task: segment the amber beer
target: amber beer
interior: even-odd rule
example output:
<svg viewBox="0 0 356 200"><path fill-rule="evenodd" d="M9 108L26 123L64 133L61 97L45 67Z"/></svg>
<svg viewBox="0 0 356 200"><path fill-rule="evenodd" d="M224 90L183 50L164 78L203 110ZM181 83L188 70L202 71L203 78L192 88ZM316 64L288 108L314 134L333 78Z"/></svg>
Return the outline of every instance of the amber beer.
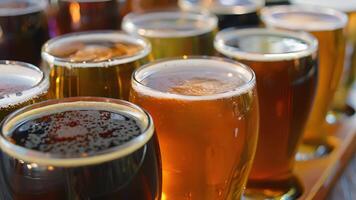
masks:
<svg viewBox="0 0 356 200"><path fill-rule="evenodd" d="M151 117L140 108L128 102L105 98L70 98L59 100L53 100L32 105L18 111L9 116L1 126L0 148L1 152L0 161L0 182L1 188L0 199L44 200L105 199L126 200L130 199L137 200L159 200L161 193L161 178L159 149Z"/></svg>
<svg viewBox="0 0 356 200"><path fill-rule="evenodd" d="M47 0L0 0L0 60L17 60L30 63L36 65L40 64L41 58L41 46L45 43L49 36L46 16L45 11L47 4Z"/></svg>
<svg viewBox="0 0 356 200"><path fill-rule="evenodd" d="M56 35L60 35L73 32L85 31L94 30L120 29L121 22L124 12L126 5L125 1L113 0L59 0L54 4L52 4L52 9L51 16L54 34Z"/></svg>
<svg viewBox="0 0 356 200"><path fill-rule="evenodd" d="M177 6L177 0L127 0L127 2L129 5L130 10L133 12L144 12L152 10L163 9L167 9L176 8Z"/></svg>
<svg viewBox="0 0 356 200"><path fill-rule="evenodd" d="M30 64L21 62L13 61L0 61L0 123L4 117L15 110L30 104L40 101L44 100L48 98L47 93L49 86L49 80L42 71L35 66Z"/></svg>
<svg viewBox="0 0 356 200"><path fill-rule="evenodd" d="M343 13L332 9L319 7L307 6L277 6L262 9L261 13L263 22L269 27L272 27L291 30L303 30L311 33L319 40L319 72L315 100L313 104L311 113L308 120L303 140L303 144L298 155L297 159L310 159L322 156L330 152L331 148L327 142L327 136L325 128L325 118L327 113L331 106L332 100L339 83L343 70L345 47L345 39L343 32L347 22L347 16Z"/></svg>
<svg viewBox="0 0 356 200"><path fill-rule="evenodd" d="M346 35L346 53L343 74L339 86L336 91L332 104L331 110L327 116L327 121L330 123L334 123L344 119L343 118L352 116L355 112L355 109L350 106L351 102L348 102L348 96L352 87L353 83L356 79L356 14L356 0L341 0L337 1L331 0L292 0L293 4L302 5L309 5L327 7L335 9L344 12L348 15L348 24L347 22L345 37Z"/></svg>
<svg viewBox="0 0 356 200"><path fill-rule="evenodd" d="M255 27L259 25L260 21L258 15L259 10L264 6L264 0L237 0L233 1L215 0L180 0L179 5L183 10L194 11L201 10L205 10L215 14L219 20L219 28L220 30L225 28L232 27L246 28L247 27Z"/></svg>
<svg viewBox="0 0 356 200"><path fill-rule="evenodd" d="M132 13L124 17L122 27L123 30L131 34L141 35L149 40L152 45L152 55L154 59L191 55L214 55L213 40L217 26L217 18L212 15L200 13L177 11L158 11L156 12L150 12L138 14L139 13Z"/></svg>
<svg viewBox="0 0 356 200"><path fill-rule="evenodd" d="M239 63L218 58L194 57L183 59L171 59L154 62L138 69L133 75L131 101L149 111L154 119L162 153L163 181L163 188L162 199L202 199L206 200L225 199L240 199L251 166L255 151L259 117L254 73L247 67Z"/></svg>
<svg viewBox="0 0 356 200"><path fill-rule="evenodd" d="M128 99L130 85L131 75L134 69L149 61L148 55L151 49L150 44L143 38L136 36L131 36L121 32L109 31L93 31L91 32L85 32L63 35L51 40L44 45L42 52L42 56L50 70L50 79L51 85L50 90L53 96L59 98L77 96L96 96L117 98Z"/></svg>
<svg viewBox="0 0 356 200"><path fill-rule="evenodd" d="M259 95L260 121L259 138L256 155L248 182L247 189L247 196L252 198L258 196L262 199L296 199L301 193L301 189L293 176L294 157L308 117L315 94L315 89L317 77L317 39L306 33L298 33L287 31L281 31L265 29L227 29L218 33L215 42L215 47L217 51L226 56L232 58L249 66L255 71L257 79L257 88Z"/></svg>

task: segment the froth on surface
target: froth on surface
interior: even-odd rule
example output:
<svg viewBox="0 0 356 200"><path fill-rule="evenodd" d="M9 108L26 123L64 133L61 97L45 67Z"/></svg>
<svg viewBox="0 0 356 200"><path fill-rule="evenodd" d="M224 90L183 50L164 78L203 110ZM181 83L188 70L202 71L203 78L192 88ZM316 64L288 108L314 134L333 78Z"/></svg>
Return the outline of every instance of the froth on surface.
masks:
<svg viewBox="0 0 356 200"><path fill-rule="evenodd" d="M0 16L8 16L23 15L31 13L38 12L42 10L44 10L47 5L47 4L46 0L1 0L0 3Z"/></svg>
<svg viewBox="0 0 356 200"><path fill-rule="evenodd" d="M149 116L141 110L137 111L138 107L135 106L131 107L129 103L122 103L106 101L102 100L98 101L92 101L88 100L56 103L53 99L49 105L28 109L24 112L13 116L6 120L1 130L0 145L1 150L13 157L31 163L36 163L42 165L47 165L64 167L83 166L101 163L120 158L130 154L142 147L149 141L154 133L154 127ZM52 154L52 152L47 153L39 151L24 148L23 146L15 145L11 137L14 131L18 128L22 130L28 130L35 131L41 126L29 126L24 123L55 114L59 119L62 113L66 113L66 115L75 119L71 121L66 118L54 122L60 125L66 125L68 129L61 129L57 134L59 141L73 141L73 136L77 136L80 141L89 142L83 138L83 134L78 134L78 130L82 131L82 127L78 126L78 120L86 124L87 128L92 126L100 124L95 135L103 129L114 131L108 132L99 135L101 139L106 138L103 140L97 140L91 139L91 145L104 145L104 148L98 149L92 149L86 153L81 153L90 148L86 146L73 154L72 150L64 149L71 154L66 155L61 152L61 144L55 148L57 153ZM126 120L128 117L132 124L128 127L135 127L129 134L133 138L126 137L126 134L122 135L121 132L113 129L120 128L121 120ZM114 132L118 133L120 140L115 142L120 146L115 146L108 149L104 150L106 144L115 141L112 137L105 138L105 136L113 136ZM52 124L45 120L38 124L50 130L60 130L56 124ZM38 143L43 135L37 133L36 138L33 134L29 137L32 141L29 145L33 147ZM113 122L97 119L99 118L108 116L112 118ZM92 116L91 113L103 111L101 115ZM141 127L139 136L136 128L137 126ZM132 120L137 121L134 125ZM80 119L77 117L84 117Z"/></svg>
<svg viewBox="0 0 356 200"><path fill-rule="evenodd" d="M148 37L184 37L195 36L213 31L217 26L217 18L211 15L200 13L186 12L180 11L173 11L169 12L154 12L144 13L140 14L132 13L124 17L122 25L123 30L130 33L137 34Z"/></svg>
<svg viewBox="0 0 356 200"><path fill-rule="evenodd" d="M117 42L118 43L107 41L85 41L79 42L72 42L64 43L55 47L50 50L50 53L54 56L64 59L68 59L69 62L98 62L107 60L112 59L116 59L122 57L132 56L136 54L144 48L136 44L131 43Z"/></svg>
<svg viewBox="0 0 356 200"><path fill-rule="evenodd" d="M49 83L42 79L44 75L40 70L35 70L34 68L23 66L19 64L0 64L0 108L15 105L26 101L30 99L47 91ZM42 85L38 84L42 81L44 81Z"/></svg>
<svg viewBox="0 0 356 200"><path fill-rule="evenodd" d="M52 64L69 67L106 67L135 61L148 55L151 50L150 44L143 38L126 34L122 32L108 31L89 31L91 32L86 32L67 34L53 39L46 43L43 48L42 57L43 59Z"/></svg>
<svg viewBox="0 0 356 200"><path fill-rule="evenodd" d="M119 146L133 139L141 134L141 128L134 119L123 114L100 110L75 110L71 111L65 111L43 116L33 119L24 122L16 128L8 138L16 144L26 148L65 157L79 157L88 155L94 155L99 152L117 146Z"/></svg>
<svg viewBox="0 0 356 200"><path fill-rule="evenodd" d="M261 12L262 19L267 26L277 27L284 28L292 30L317 31L325 31L339 29L345 27L347 21L347 17L344 13L328 8L324 8L316 6L272 6L274 7L263 8Z"/></svg>
<svg viewBox="0 0 356 200"><path fill-rule="evenodd" d="M234 29L227 29L218 33L215 39L214 44L215 48L221 53L229 57L231 57L245 60L260 61L267 61L290 60L311 55L317 51L317 40L311 35L306 33L275 30L258 28L251 28L249 29L244 29L240 30Z"/></svg>
<svg viewBox="0 0 356 200"><path fill-rule="evenodd" d="M168 60L152 64L142 68L135 73L135 80L139 83L133 85L134 89L139 92L149 96L153 96L163 98L169 98L189 100L209 100L229 97L245 93L251 90L254 86L254 73L239 63L229 62L223 60L213 59L183 59L181 60Z"/></svg>
<svg viewBox="0 0 356 200"><path fill-rule="evenodd" d="M216 14L245 14L253 12L255 12L264 5L264 1L262 0L228 0L230 1L222 0L180 0L179 3L180 7L187 10L191 11L195 11L199 9L205 9Z"/></svg>

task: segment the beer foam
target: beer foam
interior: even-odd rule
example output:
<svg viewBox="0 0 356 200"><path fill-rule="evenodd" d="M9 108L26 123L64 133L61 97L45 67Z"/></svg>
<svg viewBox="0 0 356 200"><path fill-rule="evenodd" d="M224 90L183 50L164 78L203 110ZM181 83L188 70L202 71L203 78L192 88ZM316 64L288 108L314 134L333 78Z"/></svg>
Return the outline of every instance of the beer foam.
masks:
<svg viewBox="0 0 356 200"><path fill-rule="evenodd" d="M86 32L72 33L57 37L50 40L43 46L42 53L42 58L50 64L62 66L70 68L75 67L108 67L135 61L148 55L151 51L151 44L145 39L138 36L132 36L122 32L116 31L90 31ZM114 50L104 46L109 44L115 46ZM142 48L132 48L137 45ZM68 55L64 54L68 51Z"/></svg>
<svg viewBox="0 0 356 200"><path fill-rule="evenodd" d="M335 9L340 11L349 13L350 12L355 12L356 10L356 0L291 0L291 3L297 5L301 5L301 6L305 5L318 6L322 6L322 7Z"/></svg>
<svg viewBox="0 0 356 200"><path fill-rule="evenodd" d="M291 30L312 31L328 31L333 30L340 29L346 26L348 18L346 14L333 9L316 6L303 6L290 5L286 6L275 6L263 8L261 11L261 20L265 23L267 27L275 27L287 29Z"/></svg>
<svg viewBox="0 0 356 200"><path fill-rule="evenodd" d="M47 106L31 109L17 116L11 117L5 121L2 131L3 135L0 139L0 148L8 154L18 159L31 163L55 166L70 167L97 164L120 158L129 155L143 147L151 138L154 133L154 127L151 123L152 119L143 111L135 106L131 107L127 105L102 101L78 101L74 102L56 103ZM24 130L29 132L26 139L22 140ZM21 145L14 145L15 140L18 139ZM13 135L17 129L20 131L17 135Z"/></svg>
<svg viewBox="0 0 356 200"><path fill-rule="evenodd" d="M125 16L122 23L122 29L129 33L133 34L137 34L143 36L155 38L172 38L187 37L196 36L210 32L217 28L217 18L212 15L204 13L198 13L178 11L165 12L161 11L162 12L152 12L139 14L135 13L131 13Z"/></svg>
<svg viewBox="0 0 356 200"><path fill-rule="evenodd" d="M46 0L1 0L0 3L0 17L3 16L11 16L24 15L37 12L44 11L48 4Z"/></svg>
<svg viewBox="0 0 356 200"><path fill-rule="evenodd" d="M185 0L178 0L178 4L183 10L192 11L202 10L206 10L215 14L219 15L223 14L224 15L229 15L233 14L240 15L255 12L264 6L264 1L262 0L232 0L228 1L220 0L207 1Z"/></svg>
<svg viewBox="0 0 356 200"><path fill-rule="evenodd" d="M303 32L297 32L277 30L272 29L256 28L238 29L230 28L219 32L216 37L214 42L214 46L217 51L226 56L231 58L254 61L272 61L291 60L312 55L312 56L316 56L318 45L317 39L310 34ZM237 42L242 43L238 46L232 45Z"/></svg>
<svg viewBox="0 0 356 200"><path fill-rule="evenodd" d="M255 76L253 71L249 68L242 64L228 60L219 58L207 58L191 57L187 59L181 59L163 60L151 63L138 69L134 74L133 89L138 92L145 95L163 98L196 101L221 99L244 94L252 91L255 86Z"/></svg>
<svg viewBox="0 0 356 200"><path fill-rule="evenodd" d="M48 91L49 85L49 81L42 71L35 67L29 64L20 62L5 61L0 63L0 108L3 108L16 105L25 102L38 96Z"/></svg>

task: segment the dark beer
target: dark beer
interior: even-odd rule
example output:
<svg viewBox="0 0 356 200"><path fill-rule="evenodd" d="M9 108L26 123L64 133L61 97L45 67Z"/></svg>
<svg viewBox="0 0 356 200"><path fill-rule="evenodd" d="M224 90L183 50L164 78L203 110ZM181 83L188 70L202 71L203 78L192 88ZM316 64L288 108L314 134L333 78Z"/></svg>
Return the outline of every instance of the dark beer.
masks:
<svg viewBox="0 0 356 200"><path fill-rule="evenodd" d="M60 0L52 6L52 13L51 17L53 25L54 30L54 35L59 35L72 32L95 30L114 29L119 29L121 25L122 14L124 13L124 9L126 9L125 1L111 0L90 0L92 1L84 0Z"/></svg>
<svg viewBox="0 0 356 200"><path fill-rule="evenodd" d="M151 51L151 47L149 43L141 37L131 36L124 33L112 31L94 31L90 32L85 32L63 35L49 41L43 48L43 58L47 65L50 71L50 80L51 84L50 91L53 96L57 98L80 96L95 96L128 99L130 85L131 75L134 70L149 60L148 55Z"/></svg>
<svg viewBox="0 0 356 200"><path fill-rule="evenodd" d="M212 0L180 0L179 3L180 7L185 10L192 11L202 10L206 10L218 16L219 22L219 30L230 27L241 27L239 28L247 27L251 27L257 26L261 23L258 16L258 12L264 5L264 0L235 0L231 1L217 0L210 1Z"/></svg>
<svg viewBox="0 0 356 200"><path fill-rule="evenodd" d="M0 173L0 183L2 187L1 199L47 199L59 200L84 199L113 199L158 200L160 196L160 180L161 176L159 151L153 125L150 116L136 106L127 102L110 99L79 98L75 99L54 100L33 105L19 111L7 118L2 125L0 143L1 152Z"/></svg>
<svg viewBox="0 0 356 200"><path fill-rule="evenodd" d="M40 64L41 58L41 47L49 37L48 32L48 27L45 13L44 11L47 5L46 0L2 0L0 3L0 60L17 60L30 63L37 65Z"/></svg>
<svg viewBox="0 0 356 200"><path fill-rule="evenodd" d="M49 80L41 70L34 66L30 64L20 62L10 61L0 61L0 122L7 115L15 110L30 104L40 101L44 100L48 97L47 94L49 86Z"/></svg>
<svg viewBox="0 0 356 200"><path fill-rule="evenodd" d="M259 99L260 119L259 139L255 158L249 178L247 189L247 194L253 196L265 196L265 199L296 198L301 192L299 187L293 183L293 173L294 157L311 109L315 94L315 90L317 78L317 61L316 63L317 42L316 38L306 33L298 33L264 29L243 29L239 30L227 29L218 33L215 42L216 49L225 56L232 58L249 66L255 71L257 79L257 87Z"/></svg>

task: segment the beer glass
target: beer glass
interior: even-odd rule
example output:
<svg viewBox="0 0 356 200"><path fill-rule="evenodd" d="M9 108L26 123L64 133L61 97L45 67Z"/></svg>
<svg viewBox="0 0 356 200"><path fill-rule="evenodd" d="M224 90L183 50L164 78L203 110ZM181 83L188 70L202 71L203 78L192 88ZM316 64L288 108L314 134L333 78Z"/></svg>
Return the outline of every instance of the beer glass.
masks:
<svg viewBox="0 0 356 200"><path fill-rule="evenodd" d="M342 11L347 14L349 19L346 28L346 54L345 58L344 69L339 87L337 89L333 100L331 109L327 117L327 122L331 123L335 123L343 119L343 118L352 116L355 112L355 109L349 105L348 98L350 90L355 79L356 73L356 61L353 61L353 57L356 58L356 0L343 0L339 1L331 0L292 0L293 4L300 5L309 5L323 7L327 7Z"/></svg>
<svg viewBox="0 0 356 200"><path fill-rule="evenodd" d="M17 61L8 61L0 60L0 121L7 115L15 110L30 104L40 101L44 100L48 98L47 94L49 86L49 81L47 76L38 68L34 65Z"/></svg>
<svg viewBox="0 0 356 200"><path fill-rule="evenodd" d="M185 57L184 59L178 58L160 60L144 66L134 72L130 100L146 109L154 119L162 153L163 183L162 199L202 199L207 200L214 199L240 199L248 176L254 155L256 146L259 116L255 84L255 75L251 69L237 62L211 57Z"/></svg>
<svg viewBox="0 0 356 200"><path fill-rule="evenodd" d="M48 32L48 27L45 13L44 11L47 6L47 0L0 0L0 60L17 60L30 63L35 65L39 65L41 60L41 47L49 37Z"/></svg>
<svg viewBox="0 0 356 200"><path fill-rule="evenodd" d="M125 1L111 0L59 0L52 4L52 10L50 19L51 19L53 35L60 35L73 32L86 31L93 30L116 29L120 29L121 21L124 13L124 9L128 9L126 7Z"/></svg>
<svg viewBox="0 0 356 200"><path fill-rule="evenodd" d="M298 181L293 175L294 158L298 144L302 136L306 122L314 100L317 77L317 39L307 33L275 30L269 29L226 29L218 33L215 39L215 47L217 51L223 55L234 59L249 66L255 71L257 79L257 88L259 95L260 118L259 139L256 154L247 185L246 197L253 199L259 197L258 199L296 199L302 192Z"/></svg>
<svg viewBox="0 0 356 200"><path fill-rule="evenodd" d="M6 118L1 125L0 146L0 169L1 199L20 199L27 200L34 199L38 200L109 199L160 200L161 185L160 156L152 118L140 108L128 102L105 98L76 98L52 100L29 106L17 111Z"/></svg>
<svg viewBox="0 0 356 200"><path fill-rule="evenodd" d="M258 26L260 22L258 15L259 10L264 6L264 0L235 0L231 1L217 0L179 0L179 6L184 10L193 11L202 10L206 10L218 16L219 22L218 22L220 30L225 28L232 27L240 27L238 28Z"/></svg>
<svg viewBox="0 0 356 200"><path fill-rule="evenodd" d="M84 32L68 34L52 39L45 44L42 50L42 57L50 71L51 93L54 97L59 98L77 96L98 96L124 99L128 99L130 85L131 75L135 68L149 61L148 55L151 51L151 47L148 41L138 36L132 36L121 32L109 31L92 31L90 32Z"/></svg>
<svg viewBox="0 0 356 200"><path fill-rule="evenodd" d="M160 12L136 13L131 13L124 17L122 25L123 30L131 34L141 35L149 40L152 45L152 55L154 59L190 55L214 55L213 40L217 26L217 17L208 14L188 12L178 11L158 11Z"/></svg>
<svg viewBox="0 0 356 200"><path fill-rule="evenodd" d="M292 30L302 30L307 31L314 35L319 40L319 70L316 95L309 118L307 123L302 145L297 156L297 160L306 160L320 157L329 153L332 148L327 141L327 134L325 128L325 119L341 77L343 69L345 46L345 39L343 34L344 28L347 23L347 16L343 13L332 9L310 6L275 6L262 9L261 14L263 22L269 27Z"/></svg>

